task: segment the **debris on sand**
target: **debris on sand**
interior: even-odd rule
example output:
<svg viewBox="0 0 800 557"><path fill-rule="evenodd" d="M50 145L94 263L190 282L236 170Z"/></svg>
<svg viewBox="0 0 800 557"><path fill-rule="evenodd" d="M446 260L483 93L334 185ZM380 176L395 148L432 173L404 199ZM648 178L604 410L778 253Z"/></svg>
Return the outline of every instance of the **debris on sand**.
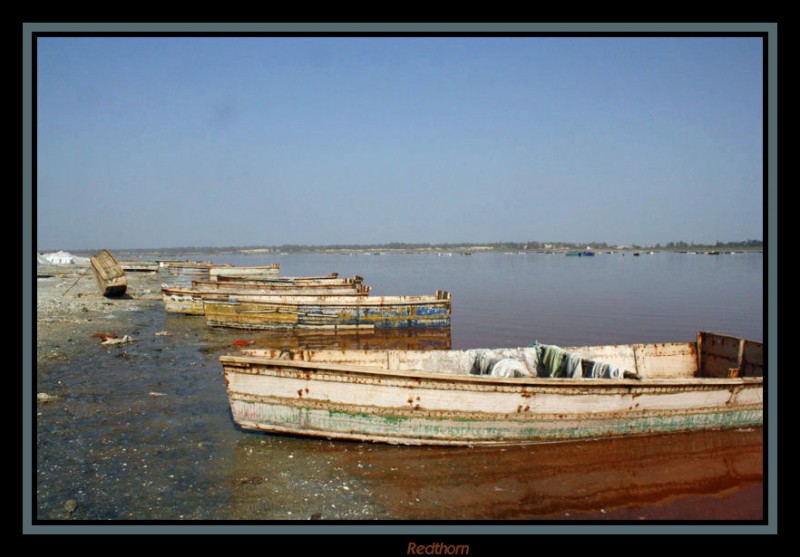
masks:
<svg viewBox="0 0 800 557"><path fill-rule="evenodd" d="M58 397L53 395L50 395L46 393L42 392L41 392L37 394L37 402L42 403L50 402L58 399Z"/></svg>
<svg viewBox="0 0 800 557"><path fill-rule="evenodd" d="M121 338L109 338L100 343L102 345L106 345L106 346L110 345L125 344L133 342L133 340L127 335L125 335Z"/></svg>

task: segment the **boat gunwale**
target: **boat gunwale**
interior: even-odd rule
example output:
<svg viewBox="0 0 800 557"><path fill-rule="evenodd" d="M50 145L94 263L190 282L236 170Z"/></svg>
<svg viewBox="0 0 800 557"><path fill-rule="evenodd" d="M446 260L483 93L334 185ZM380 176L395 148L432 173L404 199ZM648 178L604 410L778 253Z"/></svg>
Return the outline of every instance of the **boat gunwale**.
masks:
<svg viewBox="0 0 800 557"><path fill-rule="evenodd" d="M438 305L451 306L451 296L441 298L436 295L398 296L353 296L343 295L341 300L331 300L340 296L334 295L285 296L277 294L275 295L248 295L234 296L236 301L212 300L203 300L203 302L216 305L240 306L244 304L248 304L269 306L292 307L308 305L317 306L350 308L355 307L412 306L427 305ZM246 299L256 297L275 298L275 300L258 300ZM285 299L288 298L307 298L295 301Z"/></svg>
<svg viewBox="0 0 800 557"><path fill-rule="evenodd" d="M433 382L472 383L491 385L545 387L575 387L579 386L607 388L620 387L643 387L647 388L712 386L716 387L758 385L763 383L763 377L733 377L729 378L695 377L657 377L633 379L579 378L553 377L532 377L506 378L480 375L439 373L412 369L408 370L386 369L373 366L365 366L296 360L277 359L243 355L224 355L219 358L222 365L247 369L253 369L253 365L271 369L282 368L292 368L336 372L347 374L381 376L395 378L407 378L411 380L429 380ZM225 368L225 373L241 373L253 375L264 375L263 373L243 371L229 371Z"/></svg>
<svg viewBox="0 0 800 557"><path fill-rule="evenodd" d="M311 293L287 294L279 290L267 293L236 291L233 287L229 291L224 289L218 290L198 290L193 287L171 286L162 286L161 291L168 296L190 296L206 300L209 295L208 301L213 301L257 303L261 302L260 298L276 298L295 297L315 299L319 298L342 297L348 298L359 297L368 297L370 293L369 289L360 289L355 285L345 284L323 289L321 291L338 289L347 292L340 292L335 294L315 293L312 289L301 284L285 288L286 291L302 291L307 290ZM234 300L226 299L216 300L212 297L227 298L234 298ZM264 301L271 304L272 299Z"/></svg>

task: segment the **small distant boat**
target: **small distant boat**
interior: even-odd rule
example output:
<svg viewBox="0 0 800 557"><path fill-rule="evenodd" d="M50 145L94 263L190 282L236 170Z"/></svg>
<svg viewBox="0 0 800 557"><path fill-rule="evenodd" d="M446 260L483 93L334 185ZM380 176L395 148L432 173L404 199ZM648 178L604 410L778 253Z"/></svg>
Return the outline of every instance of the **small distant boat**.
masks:
<svg viewBox="0 0 800 557"><path fill-rule="evenodd" d="M204 313L207 326L250 329L283 330L318 328L336 329L368 327L381 328L405 328L450 327L451 297L449 292L438 291L432 296L348 296L311 297L307 296L237 297L235 301L203 300Z"/></svg>
<svg viewBox="0 0 800 557"><path fill-rule="evenodd" d="M180 261L178 262L166 262L166 270L171 274L202 275L208 276L209 271L213 264L212 262L189 261Z"/></svg>
<svg viewBox="0 0 800 557"><path fill-rule="evenodd" d="M98 285L103 296L110 297L117 297L125 294L127 287L127 283L124 271L110 252L104 250L98 254L91 257L90 261Z"/></svg>
<svg viewBox="0 0 800 557"><path fill-rule="evenodd" d="M209 270L209 275L212 280L217 280L218 277L223 276L250 277L257 278L263 277L266 278L272 278L279 277L280 273L280 264L272 264L267 266L244 267L236 266L212 266Z"/></svg>
<svg viewBox="0 0 800 557"><path fill-rule="evenodd" d="M619 373L609 376L551 377L541 356L542 346L491 350L410 351L406 350L245 350L221 358L233 420L243 429L305 436L412 445L488 445L519 444L757 426L763 423L763 343L712 333L699 333L695 342L576 347L563 349L573 358L602 362ZM501 364L506 372L513 369L527 370L528 375L494 374Z"/></svg>
<svg viewBox="0 0 800 557"><path fill-rule="evenodd" d="M720 255L720 252L718 251L707 251L706 253L709 255Z"/></svg>
<svg viewBox="0 0 800 557"><path fill-rule="evenodd" d="M633 256L640 256L640 253L639 252L635 252L634 251Z"/></svg>
<svg viewBox="0 0 800 557"><path fill-rule="evenodd" d="M159 271L159 263L156 261L137 261L120 261L118 262L123 271L130 272L149 272L153 273Z"/></svg>
<svg viewBox="0 0 800 557"><path fill-rule="evenodd" d="M583 251L581 252L567 252L566 255L569 256L580 256L578 257L585 256L594 256L595 254L594 252L588 251Z"/></svg>

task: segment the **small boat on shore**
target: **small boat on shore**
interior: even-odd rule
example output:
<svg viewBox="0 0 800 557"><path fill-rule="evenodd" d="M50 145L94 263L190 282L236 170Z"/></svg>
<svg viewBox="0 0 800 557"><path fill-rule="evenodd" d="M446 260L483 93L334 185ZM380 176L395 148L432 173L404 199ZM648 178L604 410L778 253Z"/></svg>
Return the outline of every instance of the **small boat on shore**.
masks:
<svg viewBox="0 0 800 557"><path fill-rule="evenodd" d="M279 277L275 279L265 280L192 280L192 288L199 290L218 290L222 292L241 292L249 290L254 291L274 291L291 290L300 288L307 289L312 289L321 293L328 290L335 290L344 288L355 289L365 286L363 277L356 275L352 277L344 278L326 277L322 278L314 277Z"/></svg>
<svg viewBox="0 0 800 557"><path fill-rule="evenodd" d="M118 262L123 271L130 272L147 272L154 273L159 271L159 263L156 261L134 260L128 261L120 261Z"/></svg>
<svg viewBox="0 0 800 557"><path fill-rule="evenodd" d="M438 291L432 296L269 296L257 297L237 296L236 301L203 300L204 312L207 326L248 329L287 330L314 328L325 329L340 329L365 327L384 328L405 328L450 327L451 297L449 292Z"/></svg>
<svg viewBox="0 0 800 557"><path fill-rule="evenodd" d="M233 419L244 430L410 445L486 445L519 444L755 426L763 423L763 343L702 331L693 342L573 347L537 346L507 349L422 351L394 350L245 350L221 358ZM560 365L554 355L565 354Z"/></svg>
<svg viewBox="0 0 800 557"><path fill-rule="evenodd" d="M277 290L273 290L261 288L241 288L231 287L220 289L189 288L178 286L162 285L162 298L166 312L193 315L205 315L205 302L210 300L223 301L246 301L255 302L280 300L284 298L299 299L305 302L314 302L328 299L332 297L365 297L369 295L370 290L369 286L358 283L324 288L306 287L296 284L288 284ZM246 285L251 287L256 285Z"/></svg>
<svg viewBox="0 0 800 557"><path fill-rule="evenodd" d="M371 287L363 283L363 279L357 276L352 278L332 279L328 281L307 281L303 280L293 281L289 280L279 281L228 281L192 280L192 289L203 291L229 292L240 294L291 294L291 291L297 291L302 290L301 294L332 295L349 294L353 292L369 292Z"/></svg>
<svg viewBox="0 0 800 557"><path fill-rule="evenodd" d="M179 261L177 262L168 262L165 267L170 274L180 274L193 275L208 276L210 268L213 266L213 263L205 261Z"/></svg>
<svg viewBox="0 0 800 557"><path fill-rule="evenodd" d="M220 283L225 283L229 282L238 284L245 283L254 283L258 284L267 283L275 284L286 283L302 283L333 284L341 284L351 280L354 281L363 281L363 277L356 275L351 279L339 278L335 272L328 275L283 277L278 276L274 277L235 275L218 275L215 280Z"/></svg>
<svg viewBox="0 0 800 557"><path fill-rule="evenodd" d="M254 278L272 278L279 277L280 273L280 264L272 264L267 266L242 267L240 266L212 266L209 270L209 275L211 280L217 280L218 277L223 276L251 277Z"/></svg>
<svg viewBox="0 0 800 557"><path fill-rule="evenodd" d="M99 288L103 296L110 297L115 297L122 296L127 291L127 282L124 271L112 254L106 250L104 250L98 254L90 257L90 262Z"/></svg>

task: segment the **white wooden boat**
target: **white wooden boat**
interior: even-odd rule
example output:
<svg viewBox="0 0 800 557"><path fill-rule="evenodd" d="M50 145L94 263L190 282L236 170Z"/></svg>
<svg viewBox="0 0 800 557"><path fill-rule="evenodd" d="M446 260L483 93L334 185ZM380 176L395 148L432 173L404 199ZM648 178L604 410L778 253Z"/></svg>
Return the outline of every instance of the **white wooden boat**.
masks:
<svg viewBox="0 0 800 557"><path fill-rule="evenodd" d="M272 264L267 266L255 266L251 267L231 266L212 266L209 270L209 275L211 280L215 280L220 276L234 276L256 278L270 278L279 277L280 272L280 268L279 264Z"/></svg>
<svg viewBox="0 0 800 557"><path fill-rule="evenodd" d="M266 283L271 284L294 283L335 284L339 284L352 280L357 281L363 281L363 277L357 275L351 279L339 278L335 272L328 275L310 276L296 276L286 277L274 276L276 277L266 276L218 275L216 281L222 283L227 283L244 284L249 283L262 284Z"/></svg>
<svg viewBox="0 0 800 557"><path fill-rule="evenodd" d="M699 333L695 342L575 347L565 349L573 361L577 358L603 366L616 378L550 377L541 355L542 347L483 350L410 351L395 350L246 350L221 357L233 419L242 429L320 437L417 445L518 444L762 425L763 395L762 343L711 333ZM493 359L492 372L498 372L499 361L516 363L503 369L527 370L531 375L516 377L477 374Z"/></svg>
<svg viewBox="0 0 800 557"><path fill-rule="evenodd" d="M371 288L364 285L362 277L355 276L351 278L337 278L314 280L305 280L305 277L294 279L262 281L228 281L192 280L191 284L194 289L198 290L243 293L247 291L254 293L262 293L273 292L277 294L291 290L309 290L323 294L330 291L333 295L337 291L367 289Z"/></svg>
<svg viewBox="0 0 800 557"><path fill-rule="evenodd" d="M140 272L155 273L159 271L159 263L156 261L134 260L129 260L125 261L117 261L124 272Z"/></svg>

